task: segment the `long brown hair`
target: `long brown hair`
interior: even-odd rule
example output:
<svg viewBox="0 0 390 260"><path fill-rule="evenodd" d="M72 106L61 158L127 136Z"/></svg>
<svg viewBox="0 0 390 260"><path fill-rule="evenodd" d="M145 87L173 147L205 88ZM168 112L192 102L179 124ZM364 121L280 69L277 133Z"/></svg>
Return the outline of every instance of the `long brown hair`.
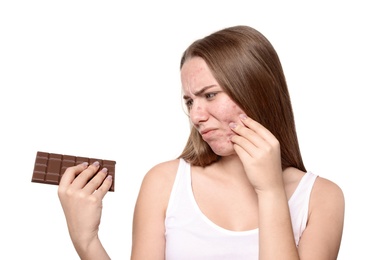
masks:
<svg viewBox="0 0 390 260"><path fill-rule="evenodd" d="M180 69L189 58L200 57L206 62L216 80L233 101L241 107L247 115L260 123L274 134L280 144L282 165L283 169L291 166L306 172L300 152L291 102L283 70L278 55L269 41L259 31L247 26L235 26L220 30L194 42L186 49L181 58ZM187 143L180 157L194 165L201 166L206 166L214 162L219 158L202 138L196 129L192 127Z"/></svg>

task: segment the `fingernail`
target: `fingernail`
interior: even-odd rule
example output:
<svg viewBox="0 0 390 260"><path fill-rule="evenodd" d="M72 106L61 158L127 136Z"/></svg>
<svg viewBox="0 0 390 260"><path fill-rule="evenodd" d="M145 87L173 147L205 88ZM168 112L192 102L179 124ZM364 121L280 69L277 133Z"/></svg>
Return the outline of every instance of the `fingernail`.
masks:
<svg viewBox="0 0 390 260"><path fill-rule="evenodd" d="M92 164L97 167L100 165L98 161L96 161Z"/></svg>
<svg viewBox="0 0 390 260"><path fill-rule="evenodd" d="M229 123L229 127L233 129L237 126L237 124L232 122L233 123Z"/></svg>
<svg viewBox="0 0 390 260"><path fill-rule="evenodd" d="M243 114L240 114L239 117L243 120L247 119L247 115Z"/></svg>
<svg viewBox="0 0 390 260"><path fill-rule="evenodd" d="M82 166L86 167L88 166L88 162L82 162L81 165L84 165Z"/></svg>
<svg viewBox="0 0 390 260"><path fill-rule="evenodd" d="M108 169L107 171L107 168L103 168L101 171L105 173L107 173Z"/></svg>

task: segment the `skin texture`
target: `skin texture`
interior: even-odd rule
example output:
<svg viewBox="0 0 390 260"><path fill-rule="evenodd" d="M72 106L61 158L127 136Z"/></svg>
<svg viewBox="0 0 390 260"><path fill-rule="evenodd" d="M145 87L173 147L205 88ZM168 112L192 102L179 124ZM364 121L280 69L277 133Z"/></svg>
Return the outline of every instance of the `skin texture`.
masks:
<svg viewBox="0 0 390 260"><path fill-rule="evenodd" d="M307 227L302 236L298 248L295 244L289 213L288 201L305 172L291 167L282 170L279 142L267 129L257 122L246 116L241 108L231 100L214 78L207 65L201 58L194 57L185 62L181 71L181 78L184 96L189 112L190 120L215 153L221 156L220 160L206 167L193 166L191 170L193 191L197 203L204 214L217 225L233 231L243 231L259 228L259 242L261 246L259 252L259 259L266 260L312 259L321 260L337 259L343 229L344 211L344 198L341 190L335 183L317 176L311 195ZM87 184L88 179L97 167L80 165L67 169L59 186L59 195L66 217L70 234L76 249L82 259L109 259L98 237L98 229L101 213L101 201L109 188L110 180L102 170L91 182ZM134 213L132 248L131 260L165 259L165 214L179 162L175 159L155 165L145 176L140 189Z"/></svg>
<svg viewBox="0 0 390 260"><path fill-rule="evenodd" d="M72 167L67 169L62 178L58 189L58 193L66 218L70 236L77 252L81 259L110 259L100 242L98 235L98 230L100 222L102 210L102 201L109 189L112 183L111 176L107 176L107 169L104 168L98 172L99 167L99 163L95 162L89 166L85 163ZM97 171L98 173L89 183L88 181Z"/></svg>

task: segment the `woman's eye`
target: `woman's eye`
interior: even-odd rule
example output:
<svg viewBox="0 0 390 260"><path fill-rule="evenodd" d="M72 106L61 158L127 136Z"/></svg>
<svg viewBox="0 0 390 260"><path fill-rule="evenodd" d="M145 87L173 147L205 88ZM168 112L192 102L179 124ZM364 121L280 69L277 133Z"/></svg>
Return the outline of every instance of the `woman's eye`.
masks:
<svg viewBox="0 0 390 260"><path fill-rule="evenodd" d="M185 106L186 104L187 108L191 108L191 107L193 103L193 101L191 100L187 100L185 103Z"/></svg>
<svg viewBox="0 0 390 260"><path fill-rule="evenodd" d="M217 93L209 93L205 94L205 97L208 99L215 97Z"/></svg>

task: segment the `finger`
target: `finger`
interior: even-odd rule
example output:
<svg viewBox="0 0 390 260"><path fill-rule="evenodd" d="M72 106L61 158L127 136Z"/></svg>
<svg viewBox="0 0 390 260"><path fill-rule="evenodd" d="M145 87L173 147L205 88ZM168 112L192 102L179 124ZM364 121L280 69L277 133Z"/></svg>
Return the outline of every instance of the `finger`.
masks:
<svg viewBox="0 0 390 260"><path fill-rule="evenodd" d="M244 148L244 147L237 143L234 143L233 147L236 153L239 157L242 160L240 161L244 161L246 160L250 157L252 157L252 153L250 152L248 152L248 150Z"/></svg>
<svg viewBox="0 0 390 260"><path fill-rule="evenodd" d="M274 138L274 136L268 129L258 122L249 117L244 114L241 114L240 117L242 123L247 127L256 133L262 136L264 139L269 140L270 138Z"/></svg>
<svg viewBox="0 0 390 260"><path fill-rule="evenodd" d="M238 135L235 135L243 138L241 139L244 139L251 143L251 144L256 146L260 146L262 141L262 137L251 129L244 125L241 125L234 123L229 124L229 125L233 131ZM237 142L239 142L240 138L232 138L232 140L234 140Z"/></svg>
<svg viewBox="0 0 390 260"><path fill-rule="evenodd" d="M233 142L239 145L244 148L247 152L252 154L252 155L256 152L255 149L263 147L268 144L267 143L267 142L260 132L250 128L244 124L240 124L232 123L228 125L232 128L231 129L238 135L235 135L231 138L232 142ZM242 119L245 120L251 120L253 121L248 123L252 124L252 128L257 125L262 126L260 124L253 120L248 118L249 119Z"/></svg>
<svg viewBox="0 0 390 260"><path fill-rule="evenodd" d="M112 184L112 177L111 175L107 175L102 184L98 189L96 193L96 196L98 196L98 198L102 200L109 190Z"/></svg>
<svg viewBox="0 0 390 260"><path fill-rule="evenodd" d="M236 135L231 137L231 141L234 145L234 149L235 149L237 154L238 154L241 158L244 152L250 156L253 157L255 156L256 152L261 145L259 141L255 144L247 138L243 136L240 135Z"/></svg>
<svg viewBox="0 0 390 260"><path fill-rule="evenodd" d="M76 177L72 183L72 186L77 189L81 189L85 187L86 185L97 172L99 169L100 165L98 161L95 161L94 163L90 165L85 169Z"/></svg>
<svg viewBox="0 0 390 260"><path fill-rule="evenodd" d="M102 185L107 176L108 170L107 172L107 168L103 168L91 179L89 181L85 186L84 190L85 189L87 193L91 194L100 188Z"/></svg>
<svg viewBox="0 0 390 260"><path fill-rule="evenodd" d="M241 120L245 126L246 126L251 129L258 135L262 137L262 142L258 144L262 146L258 146L258 147L262 147L267 150L272 149L276 147L280 148L279 146L280 144L277 138L273 135L271 131L270 131L265 127L256 121L250 118L245 115L240 115Z"/></svg>
<svg viewBox="0 0 390 260"><path fill-rule="evenodd" d="M59 189L64 189L70 186L76 177L78 175L88 167L88 163L87 162L83 162L83 163L76 165L77 166L68 167L65 171L60 180L59 187Z"/></svg>

